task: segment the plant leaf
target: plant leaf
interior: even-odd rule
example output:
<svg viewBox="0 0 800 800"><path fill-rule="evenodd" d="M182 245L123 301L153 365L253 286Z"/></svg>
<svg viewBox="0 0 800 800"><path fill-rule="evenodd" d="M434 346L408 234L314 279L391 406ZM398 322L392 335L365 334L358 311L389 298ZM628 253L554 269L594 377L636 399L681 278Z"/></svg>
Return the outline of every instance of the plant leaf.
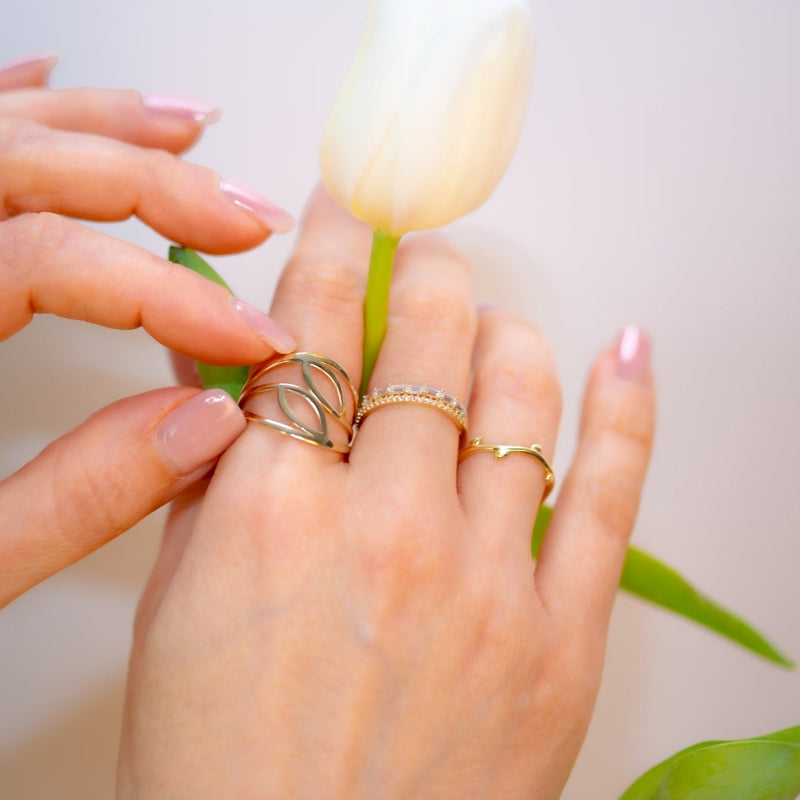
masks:
<svg viewBox="0 0 800 800"><path fill-rule="evenodd" d="M702 594L673 569L637 548L629 547L627 553L620 583L621 588L641 598L681 615L782 666L792 667L793 663L756 630L741 619ZM534 559L538 553L552 514L551 507L542 506L537 516L532 539L532 550Z"/></svg>
<svg viewBox="0 0 800 800"><path fill-rule="evenodd" d="M234 399L238 400L249 373L249 366L220 366L207 364L200 361L195 361L203 388L220 388L229 393ZM194 251L188 248L173 246L169 247L169 260L185 267L222 286L230 292L230 288L219 274L201 257Z"/></svg>
<svg viewBox="0 0 800 800"><path fill-rule="evenodd" d="M701 593L674 570L637 548L629 547L621 579L621 587L631 593L682 615L716 632L758 654L783 666L792 667L793 663L754 628Z"/></svg>
<svg viewBox="0 0 800 800"><path fill-rule="evenodd" d="M702 742L679 752L642 775L622 796L619 800L794 800L800 793L800 726L756 738L733 741Z"/></svg>

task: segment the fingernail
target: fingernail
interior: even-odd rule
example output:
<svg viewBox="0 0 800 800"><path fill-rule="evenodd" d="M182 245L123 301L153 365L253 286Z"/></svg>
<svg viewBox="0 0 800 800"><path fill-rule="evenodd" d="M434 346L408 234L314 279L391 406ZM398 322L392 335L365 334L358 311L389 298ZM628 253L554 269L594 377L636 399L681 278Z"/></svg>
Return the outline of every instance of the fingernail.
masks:
<svg viewBox="0 0 800 800"><path fill-rule="evenodd" d="M28 56L0 65L0 72L5 73L17 70L22 70L31 67L43 66L49 71L55 66L58 60L57 54L50 52L44 52L42 53L32 54Z"/></svg>
<svg viewBox="0 0 800 800"><path fill-rule="evenodd" d="M205 126L217 121L220 117L222 112L218 107L202 102L180 97L163 95L142 95L142 104L145 110L154 114L164 115L173 118L192 121Z"/></svg>
<svg viewBox="0 0 800 800"><path fill-rule="evenodd" d="M261 194L237 182L225 180L221 180L219 185L220 191L238 206L250 212L275 232L281 233L289 231L295 224L294 218L285 210Z"/></svg>
<svg viewBox="0 0 800 800"><path fill-rule="evenodd" d="M649 376L651 360L651 342L646 333L639 327L632 325L628 325L622 331L617 341L616 358L617 375L624 380L645 382Z"/></svg>
<svg viewBox="0 0 800 800"><path fill-rule="evenodd" d="M296 349L296 342L288 332L274 320L256 308L245 301L234 297L232 301L234 307L246 324L277 351L281 353L289 353Z"/></svg>
<svg viewBox="0 0 800 800"><path fill-rule="evenodd" d="M156 442L165 465L176 476L186 475L213 460L238 438L247 425L242 414L230 395L220 389L210 389L195 396L171 412L161 423L155 433Z"/></svg>

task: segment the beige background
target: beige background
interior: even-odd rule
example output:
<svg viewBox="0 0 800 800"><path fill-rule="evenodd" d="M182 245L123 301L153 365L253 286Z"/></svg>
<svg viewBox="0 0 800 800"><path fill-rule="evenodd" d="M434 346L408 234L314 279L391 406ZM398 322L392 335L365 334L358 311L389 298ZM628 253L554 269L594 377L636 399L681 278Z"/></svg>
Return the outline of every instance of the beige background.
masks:
<svg viewBox="0 0 800 800"><path fill-rule="evenodd" d="M614 0L542 0L535 5L540 50L530 112L512 168L490 202L451 231L474 258L482 299L511 306L538 320L549 334L560 364L567 402L556 472L563 474L571 455L583 377L593 353L625 323L638 320L653 332L660 390L660 429L636 542L679 568L704 589L757 624L788 652L800 659L800 631L797 624L800 497L798 490L798 300L800 296L800 107L800 3L776 0L672 0L668 3ZM297 214L316 179L320 131L357 41L365 0L110 2L95 0L7 1L0 22L0 61L48 48L63 55L52 82L57 87L96 85L181 94L221 104L225 114L189 157L266 192ZM162 517L155 515L108 548L35 589L0 614L0 797L10 800L105 799L112 795L114 760L132 612L157 542ZM800 723L800 676L771 666L691 625L628 598L621 598L614 618L606 674L594 723L565 798L615 799L637 774L683 746L705 738L742 737ZM0 348L0 474L9 474L50 440L108 401L171 381L162 350L139 332L113 332L43 317ZM238 294L264 306L292 241L291 234L243 256L215 260ZM111 229L162 254L167 243L133 221Z"/></svg>

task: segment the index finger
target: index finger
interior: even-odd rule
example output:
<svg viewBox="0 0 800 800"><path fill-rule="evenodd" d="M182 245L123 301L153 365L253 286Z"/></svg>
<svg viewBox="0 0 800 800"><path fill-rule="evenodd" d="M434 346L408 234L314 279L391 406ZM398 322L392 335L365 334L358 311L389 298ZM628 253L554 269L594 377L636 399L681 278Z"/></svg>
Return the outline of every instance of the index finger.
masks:
<svg viewBox="0 0 800 800"><path fill-rule="evenodd" d="M225 289L183 267L171 263L144 250L52 214L25 215L0 224L0 297L3 301L0 316L0 341L28 323L34 312L44 312L118 328L143 327L164 345L193 357L219 364L247 364L267 358L276 350L287 351L295 344L278 325L249 305L230 296Z"/></svg>

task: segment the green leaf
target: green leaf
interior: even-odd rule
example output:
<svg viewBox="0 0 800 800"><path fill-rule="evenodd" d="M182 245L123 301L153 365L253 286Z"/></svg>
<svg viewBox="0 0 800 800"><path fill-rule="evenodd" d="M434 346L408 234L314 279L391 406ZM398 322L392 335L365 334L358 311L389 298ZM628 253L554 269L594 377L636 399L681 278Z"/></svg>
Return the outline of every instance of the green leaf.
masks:
<svg viewBox="0 0 800 800"><path fill-rule="evenodd" d="M645 773L623 794L620 800L794 800L800 793L800 726L756 738L733 741L716 741L700 743L681 751Z"/></svg>
<svg viewBox="0 0 800 800"><path fill-rule="evenodd" d="M630 593L685 617L774 662L791 668L794 664L751 626L701 593L673 569L637 548L629 547L627 553L619 587ZM552 514L551 507L542 506L536 520L532 540L532 550L534 559L538 553Z"/></svg>
<svg viewBox="0 0 800 800"><path fill-rule="evenodd" d="M237 401L249 374L249 366L217 366L195 361L203 388L220 388L229 393ZM219 274L201 257L194 251L188 248L173 246L169 247L169 260L185 267L222 286L230 292L230 288Z"/></svg>
<svg viewBox="0 0 800 800"><path fill-rule="evenodd" d="M741 619L702 594L675 571L641 550L629 546L621 579L621 587L631 593L684 616L718 633L767 659L787 667L792 667L793 663L756 630Z"/></svg>

